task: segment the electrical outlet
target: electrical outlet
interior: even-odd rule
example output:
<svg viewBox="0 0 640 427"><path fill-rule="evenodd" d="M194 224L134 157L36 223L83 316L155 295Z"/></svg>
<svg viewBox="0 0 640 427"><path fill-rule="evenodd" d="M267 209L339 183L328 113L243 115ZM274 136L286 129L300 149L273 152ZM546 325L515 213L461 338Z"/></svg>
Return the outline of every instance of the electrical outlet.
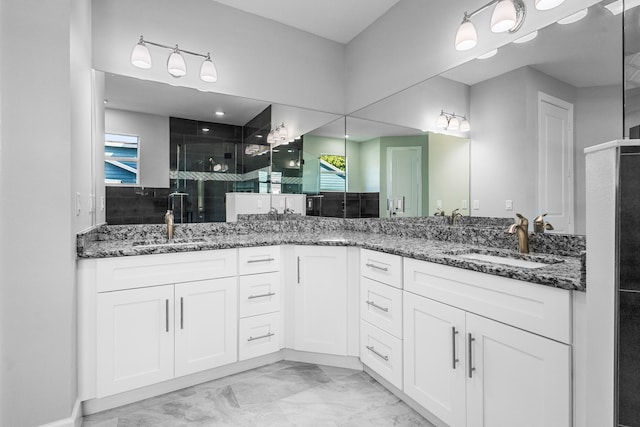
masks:
<svg viewBox="0 0 640 427"><path fill-rule="evenodd" d="M81 212L81 196L79 192L77 192L76 195L75 201L76 215L79 216Z"/></svg>
<svg viewBox="0 0 640 427"><path fill-rule="evenodd" d="M479 200L474 200L473 203L473 208L474 210L478 210L480 209L480 205Z"/></svg>
<svg viewBox="0 0 640 427"><path fill-rule="evenodd" d="M466 199L461 201L461 209L465 210L468 209L468 199L467 201Z"/></svg>
<svg viewBox="0 0 640 427"><path fill-rule="evenodd" d="M513 201L511 200L506 200L505 203L505 209L508 211L512 211L513 209Z"/></svg>
<svg viewBox="0 0 640 427"><path fill-rule="evenodd" d="M437 209L442 209L442 200L437 200Z"/></svg>

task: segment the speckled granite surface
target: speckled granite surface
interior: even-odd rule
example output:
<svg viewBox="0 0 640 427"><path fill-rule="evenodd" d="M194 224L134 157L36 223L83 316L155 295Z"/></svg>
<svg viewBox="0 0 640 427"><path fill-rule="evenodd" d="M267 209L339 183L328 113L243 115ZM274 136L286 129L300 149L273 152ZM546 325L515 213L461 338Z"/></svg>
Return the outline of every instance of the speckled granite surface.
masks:
<svg viewBox="0 0 640 427"><path fill-rule="evenodd" d="M496 228L463 227L434 224L429 218L414 219L381 219L349 220L325 218L317 218L313 220L257 221L245 221L234 223L213 223L177 225L172 243L163 238L166 228L162 225L102 226L95 230L78 236L78 258L100 258L271 245L287 244L312 245L354 246L520 280L563 289L585 291L585 283L583 257L585 245L585 237L544 234L531 236L532 255L521 255L515 250L517 243L514 236ZM470 251L548 263L543 267L534 269L468 259L458 256Z"/></svg>

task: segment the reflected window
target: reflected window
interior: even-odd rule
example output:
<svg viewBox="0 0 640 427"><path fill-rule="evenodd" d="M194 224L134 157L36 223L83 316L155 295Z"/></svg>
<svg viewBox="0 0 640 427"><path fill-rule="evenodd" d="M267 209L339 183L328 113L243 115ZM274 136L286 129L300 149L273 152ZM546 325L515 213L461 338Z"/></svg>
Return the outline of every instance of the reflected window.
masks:
<svg viewBox="0 0 640 427"><path fill-rule="evenodd" d="M320 156L320 191L335 192L342 192L346 191L346 156L325 154Z"/></svg>
<svg viewBox="0 0 640 427"><path fill-rule="evenodd" d="M105 136L105 184L110 185L126 184L131 185L138 184L138 163L139 159L138 148L138 136L114 134L107 133Z"/></svg>

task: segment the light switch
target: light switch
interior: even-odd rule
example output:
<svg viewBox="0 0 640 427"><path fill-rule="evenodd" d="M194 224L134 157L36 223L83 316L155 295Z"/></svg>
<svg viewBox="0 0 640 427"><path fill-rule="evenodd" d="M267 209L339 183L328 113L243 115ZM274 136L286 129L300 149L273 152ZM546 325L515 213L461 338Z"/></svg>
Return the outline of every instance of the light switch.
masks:
<svg viewBox="0 0 640 427"><path fill-rule="evenodd" d="M461 201L461 208L464 210L468 209L468 199L467 201L466 199Z"/></svg>
<svg viewBox="0 0 640 427"><path fill-rule="evenodd" d="M508 212L509 211L513 210L513 204L512 200L506 200L505 203L505 208Z"/></svg>
<svg viewBox="0 0 640 427"><path fill-rule="evenodd" d="M76 215L79 216L81 212L81 196L79 192L77 192L76 195L75 203L76 205Z"/></svg>
<svg viewBox="0 0 640 427"><path fill-rule="evenodd" d="M479 210L480 208L479 200L474 200L473 203L473 209L475 210Z"/></svg>

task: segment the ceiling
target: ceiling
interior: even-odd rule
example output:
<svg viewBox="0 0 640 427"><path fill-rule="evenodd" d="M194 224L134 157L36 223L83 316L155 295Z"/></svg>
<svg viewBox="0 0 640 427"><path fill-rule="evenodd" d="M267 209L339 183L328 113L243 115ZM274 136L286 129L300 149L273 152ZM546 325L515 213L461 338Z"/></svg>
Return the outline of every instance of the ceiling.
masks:
<svg viewBox="0 0 640 427"><path fill-rule="evenodd" d="M216 2L284 24L340 43L346 44L394 6L400 0L215 0Z"/></svg>

